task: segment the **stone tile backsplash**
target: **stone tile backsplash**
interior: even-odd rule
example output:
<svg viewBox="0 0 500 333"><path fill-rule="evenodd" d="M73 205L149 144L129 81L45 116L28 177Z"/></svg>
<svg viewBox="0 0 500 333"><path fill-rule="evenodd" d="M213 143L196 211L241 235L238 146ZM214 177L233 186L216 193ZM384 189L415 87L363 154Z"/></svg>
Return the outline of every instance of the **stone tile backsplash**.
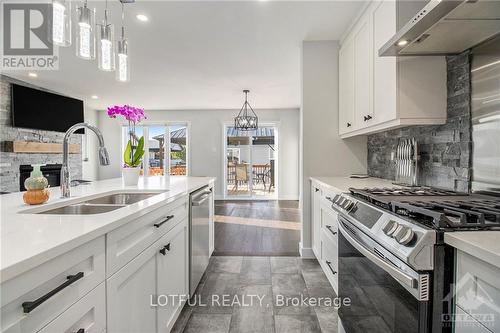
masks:
<svg viewBox="0 0 500 333"><path fill-rule="evenodd" d="M11 114L11 82L19 83L15 80L2 76L0 78L0 143L6 141L18 141L51 142L62 143L64 133L56 132L12 127ZM0 192L15 192L19 191L19 166L25 164L62 164L62 154L11 153L2 151L0 154ZM70 154L69 160L72 178L77 179L82 179L82 158L81 154ZM72 143L81 144L82 135L76 134L71 137L70 142ZM29 86L29 84L21 83L21 84Z"/></svg>
<svg viewBox="0 0 500 333"><path fill-rule="evenodd" d="M408 138L415 137L418 142L418 148L420 152L419 169L419 185L432 186L458 191L469 192L471 183L471 160L472 144L471 107L470 100L471 96L470 79L470 54L467 52L460 55L447 57L447 124L435 126L412 126L379 133L368 136L368 175L393 180L395 179L395 164L391 159L391 154L395 149L400 138Z"/></svg>

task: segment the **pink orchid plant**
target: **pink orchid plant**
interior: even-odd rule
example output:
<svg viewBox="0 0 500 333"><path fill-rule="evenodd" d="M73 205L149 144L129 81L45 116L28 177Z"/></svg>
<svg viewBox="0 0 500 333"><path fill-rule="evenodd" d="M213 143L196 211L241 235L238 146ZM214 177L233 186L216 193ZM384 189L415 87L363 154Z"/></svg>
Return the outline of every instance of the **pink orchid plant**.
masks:
<svg viewBox="0 0 500 333"><path fill-rule="evenodd" d="M128 131L129 139L124 154L124 167L136 167L140 166L144 153L144 137L142 136L138 139L135 128L137 123L146 118L144 109L126 105L122 106L116 106L108 107L107 113L110 118L117 118L117 116L123 116L128 122Z"/></svg>

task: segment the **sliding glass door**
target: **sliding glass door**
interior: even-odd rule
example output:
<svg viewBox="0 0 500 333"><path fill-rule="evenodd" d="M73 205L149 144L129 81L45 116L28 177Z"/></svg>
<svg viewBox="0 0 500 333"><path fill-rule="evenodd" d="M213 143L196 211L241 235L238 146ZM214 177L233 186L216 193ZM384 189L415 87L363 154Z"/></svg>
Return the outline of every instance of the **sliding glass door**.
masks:
<svg viewBox="0 0 500 333"><path fill-rule="evenodd" d="M261 199L272 199L276 197L277 189L276 179L277 171L277 131L275 126L262 126L256 131L238 131L234 127L227 125L224 132L225 152L225 197L230 198Z"/></svg>

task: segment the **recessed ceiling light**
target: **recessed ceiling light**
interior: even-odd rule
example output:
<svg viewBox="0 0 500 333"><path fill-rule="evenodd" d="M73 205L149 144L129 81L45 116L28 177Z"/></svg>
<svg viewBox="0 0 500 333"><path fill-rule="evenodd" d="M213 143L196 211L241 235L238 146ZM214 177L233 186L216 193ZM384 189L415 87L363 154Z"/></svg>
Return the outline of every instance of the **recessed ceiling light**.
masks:
<svg viewBox="0 0 500 333"><path fill-rule="evenodd" d="M136 17L139 21L146 22L150 19L145 15L143 14L137 14Z"/></svg>
<svg viewBox="0 0 500 333"><path fill-rule="evenodd" d="M98 96L96 95L92 95L91 98L94 99L98 99Z"/></svg>
<svg viewBox="0 0 500 333"><path fill-rule="evenodd" d="M37 73L31 72L27 74L31 77L35 77L34 78L38 77Z"/></svg>
<svg viewBox="0 0 500 333"><path fill-rule="evenodd" d="M408 44L408 40L401 40L396 44L399 46L404 46Z"/></svg>

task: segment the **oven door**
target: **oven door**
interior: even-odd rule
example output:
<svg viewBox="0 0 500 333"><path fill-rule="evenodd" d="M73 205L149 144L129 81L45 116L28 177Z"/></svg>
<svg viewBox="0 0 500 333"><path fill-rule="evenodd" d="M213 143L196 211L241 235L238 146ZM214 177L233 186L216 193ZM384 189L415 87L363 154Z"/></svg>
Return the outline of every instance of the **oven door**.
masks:
<svg viewBox="0 0 500 333"><path fill-rule="evenodd" d="M409 333L416 332L428 332L430 320L429 305L429 274L418 273L393 255L365 234L346 218L339 214L338 222L339 238L339 295L342 300L350 299L350 305L342 305L339 309L339 332L370 332L374 333L399 332Z"/></svg>

